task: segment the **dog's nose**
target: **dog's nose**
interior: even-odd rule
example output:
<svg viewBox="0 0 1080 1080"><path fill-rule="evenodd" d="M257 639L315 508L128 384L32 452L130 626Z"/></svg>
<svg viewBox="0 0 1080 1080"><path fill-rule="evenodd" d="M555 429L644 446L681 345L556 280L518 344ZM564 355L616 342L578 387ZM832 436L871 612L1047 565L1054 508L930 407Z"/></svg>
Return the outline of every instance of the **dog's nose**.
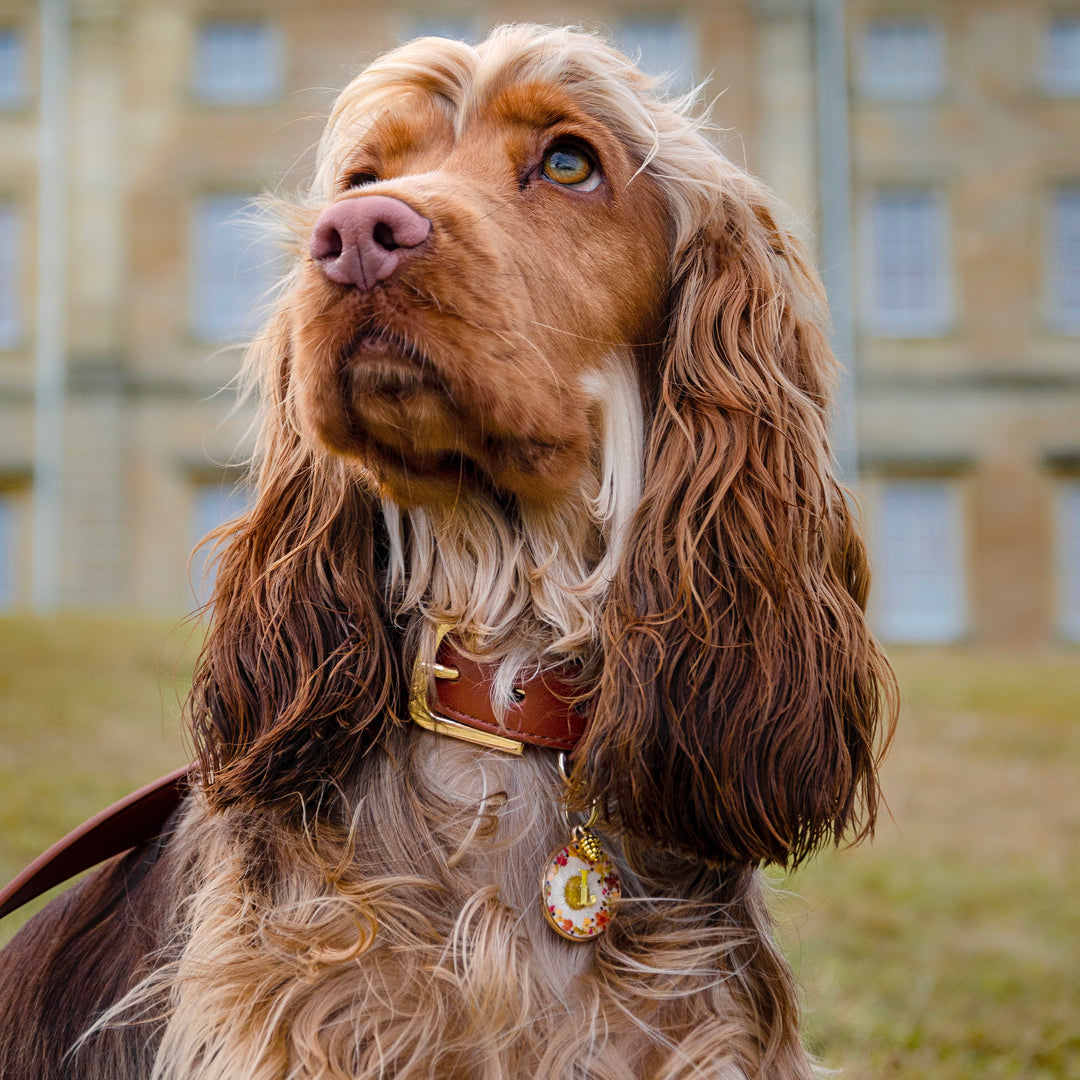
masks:
<svg viewBox="0 0 1080 1080"><path fill-rule="evenodd" d="M333 204L322 213L316 223L309 246L310 255L332 281L366 290L392 275L401 263L425 241L431 232L431 222L400 199L377 194L352 198Z"/></svg>

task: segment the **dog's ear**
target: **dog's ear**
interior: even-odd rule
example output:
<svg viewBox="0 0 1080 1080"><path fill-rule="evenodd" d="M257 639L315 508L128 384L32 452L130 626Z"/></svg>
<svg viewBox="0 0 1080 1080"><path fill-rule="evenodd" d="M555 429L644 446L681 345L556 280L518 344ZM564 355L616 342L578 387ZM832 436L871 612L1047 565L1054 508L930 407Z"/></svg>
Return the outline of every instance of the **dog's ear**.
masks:
<svg viewBox="0 0 1080 1080"><path fill-rule="evenodd" d="M892 676L863 619L869 577L865 553L845 495L833 478L827 439L827 401L834 364L823 331L821 289L797 242L777 226L765 192L754 180L734 171L715 210L674 262L672 308L645 463L644 491L606 612L604 670L591 727L575 758L576 798L600 798L611 822L639 838L712 860L796 863L825 842L872 831L877 799L875 743L880 729L891 730Z"/></svg>
<svg viewBox="0 0 1080 1080"><path fill-rule="evenodd" d="M239 802L298 799L304 804L338 781L401 711L397 697L403 684L382 596L382 528L375 491L338 459L315 451L301 438L290 416L288 337L284 318L277 318L254 346L248 360L263 371L264 414L254 507L219 536L210 629L198 662L187 711L211 805L219 808Z"/></svg>

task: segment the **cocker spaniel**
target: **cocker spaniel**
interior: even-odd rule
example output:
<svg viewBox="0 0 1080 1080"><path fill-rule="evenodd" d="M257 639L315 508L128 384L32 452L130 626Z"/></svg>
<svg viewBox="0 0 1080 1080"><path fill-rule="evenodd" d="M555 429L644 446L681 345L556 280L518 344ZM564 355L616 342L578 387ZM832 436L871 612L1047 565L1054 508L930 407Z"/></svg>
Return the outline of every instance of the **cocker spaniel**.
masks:
<svg viewBox="0 0 1080 1080"><path fill-rule="evenodd" d="M522 25L497 29L481 46L423 38L379 58L342 92L329 117L309 195L282 209L294 256L266 329L248 354L263 400L254 507L223 534L211 623L186 710L199 756L194 788L160 835L82 880L25 927L1 958L0 1073L6 1079L178 1080L636 1078L809 1079L793 976L770 935L760 865L797 865L820 846L871 832L878 798L875 769L893 714L889 668L863 621L868 579L863 543L831 469L826 418L832 369L819 282L761 184L719 154L686 103L664 103L655 83L595 35Z"/></svg>

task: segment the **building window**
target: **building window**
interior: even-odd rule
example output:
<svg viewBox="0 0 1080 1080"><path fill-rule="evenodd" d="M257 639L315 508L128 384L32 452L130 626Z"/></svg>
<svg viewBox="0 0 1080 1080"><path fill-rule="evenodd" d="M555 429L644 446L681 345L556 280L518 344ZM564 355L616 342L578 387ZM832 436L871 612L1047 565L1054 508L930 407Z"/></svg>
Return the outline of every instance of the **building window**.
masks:
<svg viewBox="0 0 1080 1080"><path fill-rule="evenodd" d="M882 636L893 641L926 642L945 642L957 639L965 630L964 543L960 493L955 484L947 480L915 479L884 482L877 508L875 534L878 618Z"/></svg>
<svg viewBox="0 0 1080 1080"><path fill-rule="evenodd" d="M1046 29L1044 53L1044 81L1046 90L1053 95L1064 96L1080 96L1080 14L1053 18L1049 22Z"/></svg>
<svg viewBox="0 0 1080 1080"><path fill-rule="evenodd" d="M874 194L870 200L864 231L867 254L868 320L872 331L885 336L933 336L947 329L950 319L951 300L948 267L947 217L943 199L937 193L923 189L885 189Z"/></svg>
<svg viewBox="0 0 1080 1080"><path fill-rule="evenodd" d="M458 16L448 15L444 16L424 16L411 20L403 40L411 40L423 37L438 37L461 41L475 45L481 39L478 34L476 21L470 16L462 15Z"/></svg>
<svg viewBox="0 0 1080 1080"><path fill-rule="evenodd" d="M1061 631L1066 638L1073 641L1080 641L1080 480L1070 480L1061 484L1058 500L1058 557L1061 605L1060 616Z"/></svg>
<svg viewBox="0 0 1080 1080"><path fill-rule="evenodd" d="M11 28L0 28L0 110L9 110L19 108L25 101L25 82L23 37L18 30Z"/></svg>
<svg viewBox="0 0 1080 1080"><path fill-rule="evenodd" d="M21 291L20 270L21 232L18 208L14 202L0 201L0 349L10 349L18 346L21 330L20 309Z"/></svg>
<svg viewBox="0 0 1080 1080"><path fill-rule="evenodd" d="M13 499L8 495L0 494L0 610L8 611L16 606L17 594L17 578L16 574L17 556L17 535L15 510Z"/></svg>
<svg viewBox="0 0 1080 1080"><path fill-rule="evenodd" d="M860 92L868 98L885 101L929 100L940 95L945 87L945 58L944 35L940 26L928 19L884 18L871 21L864 30L857 56L857 81Z"/></svg>
<svg viewBox="0 0 1080 1080"><path fill-rule="evenodd" d="M190 564L190 583L197 602L200 606L208 602L212 595L216 579L217 565L214 542L202 543L212 531L242 515L248 507L250 492L247 487L233 482L229 477L224 476L216 480L195 484L192 490L190 526L190 540L193 552Z"/></svg>
<svg viewBox="0 0 1080 1080"><path fill-rule="evenodd" d="M274 249L252 217L250 196L236 194L215 194L200 198L193 207L191 230L191 265L192 329L199 338L211 341L237 341L251 335L261 322L263 301L276 276L276 262Z"/></svg>
<svg viewBox="0 0 1080 1080"><path fill-rule="evenodd" d="M1055 194L1051 210L1048 241L1049 253L1049 299L1051 320L1056 329L1069 333L1080 333L1080 186L1059 189Z"/></svg>
<svg viewBox="0 0 1080 1080"><path fill-rule="evenodd" d="M676 93L686 93L695 86L697 75L697 40L689 25L679 18L658 18L624 19L618 24L615 37L618 47L630 57L637 60L642 70L649 74L669 79L669 88Z"/></svg>
<svg viewBox="0 0 1080 1080"><path fill-rule="evenodd" d="M193 75L193 90L199 100L213 104L247 104L264 102L278 97L281 84L281 51L279 38L273 27L262 21L235 21L215 20L203 23L198 29Z"/></svg>

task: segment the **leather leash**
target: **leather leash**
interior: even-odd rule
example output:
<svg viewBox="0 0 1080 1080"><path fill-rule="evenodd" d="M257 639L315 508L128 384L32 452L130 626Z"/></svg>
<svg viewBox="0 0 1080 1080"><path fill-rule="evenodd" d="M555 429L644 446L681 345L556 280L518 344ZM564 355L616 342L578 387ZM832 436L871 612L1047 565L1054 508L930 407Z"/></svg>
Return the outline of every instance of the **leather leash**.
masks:
<svg viewBox="0 0 1080 1080"><path fill-rule="evenodd" d="M517 702L511 707L504 723L500 723L490 704L494 666L475 663L458 652L442 630L434 668L435 702L429 701L428 672L418 665L410 708L414 720L427 729L520 755L523 742L569 753L583 735L589 717L571 704L576 691L556 672L548 672L522 683L516 691ZM194 765L180 768L127 796L89 819L43 853L0 891L0 919L82 871L156 838L191 788Z"/></svg>
<svg viewBox="0 0 1080 1080"><path fill-rule="evenodd" d="M0 892L0 919L56 885L109 858L154 839L160 832L189 789L192 765L175 771L125 797L80 825L32 862Z"/></svg>

